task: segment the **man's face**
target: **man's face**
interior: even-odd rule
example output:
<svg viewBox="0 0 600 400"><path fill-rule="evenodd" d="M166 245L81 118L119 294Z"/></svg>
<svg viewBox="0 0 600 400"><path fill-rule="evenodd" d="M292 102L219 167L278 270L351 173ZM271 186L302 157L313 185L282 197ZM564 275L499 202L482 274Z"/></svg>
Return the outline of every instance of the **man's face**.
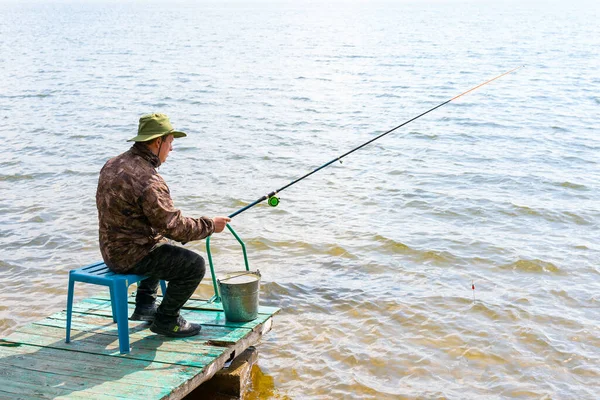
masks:
<svg viewBox="0 0 600 400"><path fill-rule="evenodd" d="M172 134L167 135L159 139L163 141L161 145L160 141L158 144L158 148L160 149L160 153L158 154L159 160L160 158L161 163L164 163L172 149L172 143L174 138Z"/></svg>

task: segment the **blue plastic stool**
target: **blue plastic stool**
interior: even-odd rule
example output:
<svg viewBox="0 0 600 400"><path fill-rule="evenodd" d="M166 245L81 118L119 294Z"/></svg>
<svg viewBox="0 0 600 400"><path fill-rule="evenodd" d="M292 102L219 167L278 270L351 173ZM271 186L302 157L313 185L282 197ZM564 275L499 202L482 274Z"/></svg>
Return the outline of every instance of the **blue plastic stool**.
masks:
<svg viewBox="0 0 600 400"><path fill-rule="evenodd" d="M69 272L69 281L67 305L66 343L70 343L70 334L72 315L74 285L76 281L99 285L108 286L110 291L113 321L117 323L120 354L130 353L128 323L127 289L129 285L146 279L147 277L143 275L127 274L118 274L110 271L104 262L97 262ZM161 279L160 283L163 296L166 292L166 284Z"/></svg>

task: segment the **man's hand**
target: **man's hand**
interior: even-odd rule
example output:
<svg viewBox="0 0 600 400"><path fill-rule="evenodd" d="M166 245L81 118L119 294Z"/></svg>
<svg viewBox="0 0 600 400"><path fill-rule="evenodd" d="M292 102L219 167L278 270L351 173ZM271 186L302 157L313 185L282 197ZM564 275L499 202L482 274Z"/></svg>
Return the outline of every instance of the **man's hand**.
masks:
<svg viewBox="0 0 600 400"><path fill-rule="evenodd" d="M232 220L228 217L214 217L213 220L215 228L215 233L219 233L223 231L227 223L231 221Z"/></svg>

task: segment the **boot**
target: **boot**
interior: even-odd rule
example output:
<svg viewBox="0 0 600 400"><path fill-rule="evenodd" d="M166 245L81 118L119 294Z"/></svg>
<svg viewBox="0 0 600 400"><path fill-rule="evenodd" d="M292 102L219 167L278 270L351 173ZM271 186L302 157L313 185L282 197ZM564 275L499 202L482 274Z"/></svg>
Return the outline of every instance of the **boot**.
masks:
<svg viewBox="0 0 600 400"><path fill-rule="evenodd" d="M201 326L202 325L188 322L180 315L176 317L168 317L161 315L157 315L149 329L154 333L172 337L187 337L199 334L201 330Z"/></svg>

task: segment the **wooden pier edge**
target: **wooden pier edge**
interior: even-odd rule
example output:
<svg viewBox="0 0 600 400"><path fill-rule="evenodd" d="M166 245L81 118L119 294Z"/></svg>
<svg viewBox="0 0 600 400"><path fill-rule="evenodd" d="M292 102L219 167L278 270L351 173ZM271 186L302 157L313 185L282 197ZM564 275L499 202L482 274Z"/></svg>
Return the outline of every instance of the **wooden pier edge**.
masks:
<svg viewBox="0 0 600 400"><path fill-rule="evenodd" d="M29 398L95 398L160 399L171 400L182 399L221 371L225 365L259 343L263 335L273 328L273 316L281 310L275 307L260 307L257 319L243 323L227 321L219 305L192 298L183 311L187 318L201 323L203 331L199 336L182 339L166 339L149 331L143 322L129 321L132 350L129 354L119 354L117 329L112 320L110 301L101 296L85 299L74 306L72 333L72 341L68 344L64 342L66 315L64 311L56 313L44 319L21 327L4 339L0 339L0 399ZM133 310L135 304L129 304L129 315Z"/></svg>
<svg viewBox="0 0 600 400"><path fill-rule="evenodd" d="M251 388L252 380L252 370L258 359L258 351L256 347L250 346L241 354L234 359L231 363L227 363L225 367L219 371L210 379L202 384L191 392L186 398L186 400L213 399L242 399L248 392Z"/></svg>
<svg viewBox="0 0 600 400"><path fill-rule="evenodd" d="M210 380L216 374L221 371L227 362L235 360L236 357L240 355L249 348L258 344L261 337L272 329L273 319L271 316L267 321L255 327L250 334L238 342L234 345L227 346L228 350L202 372L172 391L170 395L164 397L160 400L177 400L185 397L202 384ZM215 345L221 345L216 343L211 343Z"/></svg>

